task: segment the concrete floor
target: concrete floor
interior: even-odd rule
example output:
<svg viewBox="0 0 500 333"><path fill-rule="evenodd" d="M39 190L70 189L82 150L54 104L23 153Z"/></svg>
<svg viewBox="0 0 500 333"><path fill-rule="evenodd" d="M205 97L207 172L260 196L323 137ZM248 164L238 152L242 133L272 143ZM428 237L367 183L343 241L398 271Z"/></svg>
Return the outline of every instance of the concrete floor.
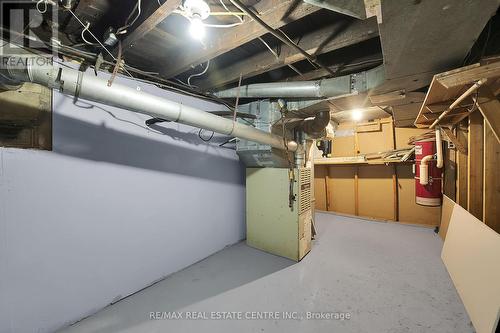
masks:
<svg viewBox="0 0 500 333"><path fill-rule="evenodd" d="M468 316L440 258L442 242L431 229L387 223L380 223L320 213L317 217L318 236L311 253L298 264L248 247L243 243L239 243L187 268L148 288L111 306L63 331L93 333L138 332L333 332L430 332L449 333L473 332ZM243 316L244 320L225 320L207 319L189 320L164 319L150 320L150 312L177 312L185 318L190 312L199 317L214 318L219 315ZM328 313L337 312L350 314L350 320L320 319L307 319L307 312ZM278 319L252 320L251 316L271 316L270 312L280 312L273 315ZM301 320L283 318L284 313ZM216 311L225 313L211 314Z"/></svg>

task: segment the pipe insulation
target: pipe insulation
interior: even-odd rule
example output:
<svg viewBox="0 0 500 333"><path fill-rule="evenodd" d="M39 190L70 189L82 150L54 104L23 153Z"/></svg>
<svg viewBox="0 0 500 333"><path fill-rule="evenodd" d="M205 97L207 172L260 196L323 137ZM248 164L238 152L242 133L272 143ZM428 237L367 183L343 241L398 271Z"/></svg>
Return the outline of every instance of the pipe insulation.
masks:
<svg viewBox="0 0 500 333"><path fill-rule="evenodd" d="M326 79L311 81L302 81L280 82L264 83L252 84L220 91L214 94L220 98L235 98L239 95L240 98L276 98L280 97L289 98L326 98L353 95L368 91L376 87L385 82L385 69L383 65L367 71L343 76Z"/></svg>
<svg viewBox="0 0 500 333"><path fill-rule="evenodd" d="M96 76L92 73L86 73L70 68L57 66L52 64L40 63L39 57L24 57L20 59L9 59L7 69L3 68L3 75L8 77L15 82L31 82L40 84L53 89L58 89L63 93L87 100L104 104L172 121L235 137L268 145L278 149L287 149L292 152L297 150L297 145L295 141L286 141L287 148L283 137L260 130L210 113L202 110L187 106L117 83L108 86L108 80Z"/></svg>

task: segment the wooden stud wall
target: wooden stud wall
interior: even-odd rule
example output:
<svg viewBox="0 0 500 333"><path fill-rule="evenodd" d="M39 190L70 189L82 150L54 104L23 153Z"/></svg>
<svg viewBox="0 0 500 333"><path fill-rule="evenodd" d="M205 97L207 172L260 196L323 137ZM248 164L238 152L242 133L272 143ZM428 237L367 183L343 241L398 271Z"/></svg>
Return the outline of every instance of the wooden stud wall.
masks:
<svg viewBox="0 0 500 333"><path fill-rule="evenodd" d="M424 207L415 204L415 181L411 163L397 165L316 165L317 175L315 182L322 185L317 192L317 209L338 212L344 214L424 225L435 226L440 224L441 207ZM496 231L500 233L500 143L490 124L495 122L494 117L500 113L500 103L483 100L479 104L480 108L487 106L489 120L484 118L484 112L474 111L469 118L462 121L453 131L447 130L447 135L461 147L451 148L445 147L444 152L445 164L443 190L444 194ZM428 129L402 128L394 128L390 117L359 128L351 124L339 124L340 136L333 139L333 157L355 156L359 154L379 152L408 147L408 138L428 131Z"/></svg>
<svg viewBox="0 0 500 333"><path fill-rule="evenodd" d="M467 202L468 182L468 157L467 153L462 152L458 150L456 152L456 163L457 167L456 186L456 202L464 208L467 208L468 200ZM456 130L456 135L459 142L466 147L468 146L468 140L467 125L459 125Z"/></svg>
<svg viewBox="0 0 500 333"><path fill-rule="evenodd" d="M484 138L483 129L483 118L480 112L474 112L469 116L468 145L468 161L467 170L468 174L467 191L467 210L473 215L479 219L482 219L483 215L483 142Z"/></svg>
<svg viewBox="0 0 500 333"><path fill-rule="evenodd" d="M483 195L483 210L484 214L483 221L484 222L493 229L500 233L500 150L500 143L494 135L490 126L486 122L484 125L484 175L483 186L484 190Z"/></svg>
<svg viewBox="0 0 500 333"><path fill-rule="evenodd" d="M455 129L456 136L459 141L467 149L456 149L454 155L452 150L445 150L445 180L444 193L452 200L468 211L475 217L483 222L496 231L500 233L500 151L500 142L491 125L500 114L500 103L486 99L481 91L479 102L479 111L474 112ZM456 176L456 188L451 187L453 175ZM488 115L488 120L483 116ZM452 168L456 164L456 170ZM456 197L453 196L456 190Z"/></svg>

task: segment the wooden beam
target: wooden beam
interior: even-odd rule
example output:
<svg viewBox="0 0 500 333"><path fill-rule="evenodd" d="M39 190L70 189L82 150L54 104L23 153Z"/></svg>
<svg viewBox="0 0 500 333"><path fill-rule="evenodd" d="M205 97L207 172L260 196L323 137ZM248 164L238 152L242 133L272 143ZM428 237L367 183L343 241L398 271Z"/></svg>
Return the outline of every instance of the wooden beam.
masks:
<svg viewBox="0 0 500 333"><path fill-rule="evenodd" d="M467 199L467 210L473 215L480 220L483 220L483 135L483 118L479 112L474 112L469 116L468 145L468 165L467 170L468 174Z"/></svg>
<svg viewBox="0 0 500 333"><path fill-rule="evenodd" d="M330 167L328 166L326 166L325 183L326 201L326 210L329 211L331 210L331 205L330 203L331 197L330 188L331 190L330 183Z"/></svg>
<svg viewBox="0 0 500 333"><path fill-rule="evenodd" d="M182 0L167 0L158 8L146 19L126 37L123 43L123 49L125 53L131 48L133 48L136 41L142 38L153 29L167 17L177 8L181 5Z"/></svg>
<svg viewBox="0 0 500 333"><path fill-rule="evenodd" d="M393 186L393 203L394 207L393 218L394 221L399 221L399 197L398 184L397 165L393 163L393 172L392 176ZM393 121L391 121L390 124L390 128L391 128L390 132L392 137L393 149L397 149L396 136L395 127Z"/></svg>
<svg viewBox="0 0 500 333"><path fill-rule="evenodd" d="M488 79L493 77L500 76L500 61L493 63L457 72L452 74L439 77L437 80L440 83L446 88L451 88L474 83L474 82L484 78Z"/></svg>
<svg viewBox="0 0 500 333"><path fill-rule="evenodd" d="M466 209L467 205L468 171L467 173L468 160L467 155L462 153L458 150L456 151L457 175L457 188L456 195L457 203L461 206ZM459 141L462 145L467 146L467 132L458 125L456 135Z"/></svg>
<svg viewBox="0 0 500 333"><path fill-rule="evenodd" d="M453 133L451 129L446 128L442 128L449 140L454 144L458 151L459 151L463 154L467 154L467 147L465 147L462 143Z"/></svg>
<svg viewBox="0 0 500 333"><path fill-rule="evenodd" d="M456 112L447 114L441 119L447 119L455 117L466 117L470 115L470 112L466 111L464 112ZM421 115L430 122L436 120L440 115L440 113L429 113ZM449 126L448 124L445 126ZM462 120L463 118L462 119L459 120Z"/></svg>
<svg viewBox="0 0 500 333"><path fill-rule="evenodd" d="M356 165L354 169L355 174L354 183L355 209L355 215L358 216L359 216L359 169L357 165Z"/></svg>
<svg viewBox="0 0 500 333"><path fill-rule="evenodd" d="M498 100L489 89L488 87L484 87L479 91L479 95L477 101L478 107L484 118L488 124L491 128L493 134L500 143L500 103Z"/></svg>
<svg viewBox="0 0 500 333"><path fill-rule="evenodd" d="M500 233L500 167L500 144L493 135L491 128L485 120L484 127L484 181L483 185L484 189L483 205L484 209L484 222L494 230Z"/></svg>
<svg viewBox="0 0 500 333"><path fill-rule="evenodd" d="M382 105L384 106L391 102L400 100L404 100L406 96L405 94L405 90L398 90L390 92L383 94L377 95L373 95L369 96L370 102L375 105Z"/></svg>
<svg viewBox="0 0 500 333"><path fill-rule="evenodd" d="M456 157L455 150L450 149L447 147L445 147L444 152L444 166L445 170L444 171L443 192L445 195L454 201L456 200Z"/></svg>
<svg viewBox="0 0 500 333"><path fill-rule="evenodd" d="M198 44L181 49L171 60L168 67L161 72L162 76L169 78L177 75L187 70L193 66L198 65L227 52L267 33L267 30L258 23L246 17L243 24L230 29L217 30L205 43L204 47ZM254 6L255 11L260 14L260 18L273 28L276 29L310 14L321 9L318 7L309 5L301 2L297 5L295 0L262 0Z"/></svg>
<svg viewBox="0 0 500 333"><path fill-rule="evenodd" d="M374 18L364 21L357 20L353 22L343 21L337 22L329 26L308 34L302 37L298 44L302 48L308 53L316 55L327 53L341 48L356 44L361 42L378 36L378 29L376 19ZM223 68L219 68L216 74L211 76L204 80L198 82L197 85L204 89L214 87L218 87L236 81L239 77L241 73L244 78L250 77L294 63L306 59L303 55L290 46L282 45L278 59L267 49L244 60ZM329 75L327 71L323 69L326 74Z"/></svg>

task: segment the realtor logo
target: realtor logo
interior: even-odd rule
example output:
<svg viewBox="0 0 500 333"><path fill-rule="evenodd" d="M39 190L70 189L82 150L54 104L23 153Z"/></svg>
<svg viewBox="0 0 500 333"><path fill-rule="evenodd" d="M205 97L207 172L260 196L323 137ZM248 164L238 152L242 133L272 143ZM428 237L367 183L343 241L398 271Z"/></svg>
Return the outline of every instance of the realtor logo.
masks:
<svg viewBox="0 0 500 333"><path fill-rule="evenodd" d="M51 0L38 0L34 1L26 0L0 0L0 56L26 53L25 49L39 50L46 54L50 52L51 46L57 38L58 20L58 12L59 8L57 3Z"/></svg>

